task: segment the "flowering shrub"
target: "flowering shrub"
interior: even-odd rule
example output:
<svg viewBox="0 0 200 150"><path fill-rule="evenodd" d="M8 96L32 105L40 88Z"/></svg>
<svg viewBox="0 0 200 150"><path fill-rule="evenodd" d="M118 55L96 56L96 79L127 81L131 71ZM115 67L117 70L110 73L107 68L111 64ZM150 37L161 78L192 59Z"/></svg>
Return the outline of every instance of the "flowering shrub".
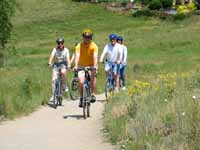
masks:
<svg viewBox="0 0 200 150"><path fill-rule="evenodd" d="M179 5L177 9L177 12L181 14L182 13L187 13L193 11L197 9L197 7L195 3L191 3L187 5Z"/></svg>

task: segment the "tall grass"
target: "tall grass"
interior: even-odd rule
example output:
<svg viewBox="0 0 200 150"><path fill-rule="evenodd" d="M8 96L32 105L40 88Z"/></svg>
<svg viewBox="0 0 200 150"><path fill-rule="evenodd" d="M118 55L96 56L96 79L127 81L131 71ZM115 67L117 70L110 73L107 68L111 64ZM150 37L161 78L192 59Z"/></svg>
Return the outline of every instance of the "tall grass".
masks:
<svg viewBox="0 0 200 150"><path fill-rule="evenodd" d="M149 81L142 81L136 80L129 89L128 93L122 93L122 95L114 97L113 102L109 103L106 108L110 108L105 110L105 126L113 142L118 143L121 141L124 148L130 150L146 149L151 150L157 149L161 150L170 149L176 149L195 150L200 148L198 142L200 139L200 108L199 88L200 84L199 75L199 71L188 74L163 74L159 76L156 76ZM125 116L127 116L125 120L120 119ZM114 126L113 124L117 122L121 122ZM115 130L118 134L116 139ZM125 125L126 129L123 128ZM123 111L123 113L119 112Z"/></svg>
<svg viewBox="0 0 200 150"><path fill-rule="evenodd" d="M37 66L39 64L35 64L36 66L30 66L31 62L27 61L30 64L25 67L10 67L2 69L1 70L0 79L1 77L0 84L0 92L1 90L0 97L0 115L3 115L4 117L11 118L24 114L27 114L33 111L37 107L42 104L42 105L46 103L48 100L50 92L50 74L48 69L43 66L44 67ZM24 61L21 62L24 63Z"/></svg>

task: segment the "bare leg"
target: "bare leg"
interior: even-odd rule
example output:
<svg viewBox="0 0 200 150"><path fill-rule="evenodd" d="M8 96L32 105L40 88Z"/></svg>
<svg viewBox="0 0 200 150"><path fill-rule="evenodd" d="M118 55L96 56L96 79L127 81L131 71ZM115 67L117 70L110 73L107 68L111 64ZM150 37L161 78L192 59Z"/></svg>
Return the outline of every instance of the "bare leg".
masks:
<svg viewBox="0 0 200 150"><path fill-rule="evenodd" d="M80 96L83 97L83 89L84 77L79 77L79 88Z"/></svg>

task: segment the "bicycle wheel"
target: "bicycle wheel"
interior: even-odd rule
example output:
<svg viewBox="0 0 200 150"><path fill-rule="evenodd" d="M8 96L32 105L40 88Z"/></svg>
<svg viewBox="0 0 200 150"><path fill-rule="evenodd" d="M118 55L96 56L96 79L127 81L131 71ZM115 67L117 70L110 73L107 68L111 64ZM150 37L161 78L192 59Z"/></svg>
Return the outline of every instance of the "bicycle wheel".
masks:
<svg viewBox="0 0 200 150"><path fill-rule="evenodd" d="M58 106L62 106L62 102L63 98L62 96L63 92L62 83L61 80L58 85L58 100L57 104Z"/></svg>
<svg viewBox="0 0 200 150"><path fill-rule="evenodd" d="M53 102L54 108L57 108L58 104L58 98L59 88L58 90L59 87L58 82L56 79L54 86L54 92L53 97L54 95L53 99L54 98Z"/></svg>
<svg viewBox="0 0 200 150"><path fill-rule="evenodd" d="M90 117L90 107L91 95L89 87L87 87L86 90L87 95L86 102L87 118L88 117Z"/></svg>
<svg viewBox="0 0 200 150"><path fill-rule="evenodd" d="M77 100L79 97L79 84L78 79L74 78L71 82L70 84L69 91L70 96L71 100Z"/></svg>
<svg viewBox="0 0 200 150"><path fill-rule="evenodd" d="M90 92L88 86L84 84L83 89L83 115L84 119L85 119L90 116Z"/></svg>
<svg viewBox="0 0 200 150"><path fill-rule="evenodd" d="M87 103L86 107L87 111L87 117L90 117L90 103Z"/></svg>

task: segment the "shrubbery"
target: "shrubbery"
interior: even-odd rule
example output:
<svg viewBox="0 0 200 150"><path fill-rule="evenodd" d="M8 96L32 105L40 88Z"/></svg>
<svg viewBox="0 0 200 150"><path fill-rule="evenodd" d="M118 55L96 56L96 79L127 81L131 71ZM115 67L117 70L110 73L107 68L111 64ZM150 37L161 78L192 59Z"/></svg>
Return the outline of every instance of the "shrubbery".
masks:
<svg viewBox="0 0 200 150"><path fill-rule="evenodd" d="M172 6L173 0L151 0L148 7L152 10L158 10L162 8L164 9L169 8Z"/></svg>
<svg viewBox="0 0 200 150"><path fill-rule="evenodd" d="M149 8L152 10L158 10L162 8L162 5L160 0L152 0L149 4Z"/></svg>
<svg viewBox="0 0 200 150"><path fill-rule="evenodd" d="M174 0L161 0L162 6L162 8L166 9L167 8L171 8L173 1Z"/></svg>

